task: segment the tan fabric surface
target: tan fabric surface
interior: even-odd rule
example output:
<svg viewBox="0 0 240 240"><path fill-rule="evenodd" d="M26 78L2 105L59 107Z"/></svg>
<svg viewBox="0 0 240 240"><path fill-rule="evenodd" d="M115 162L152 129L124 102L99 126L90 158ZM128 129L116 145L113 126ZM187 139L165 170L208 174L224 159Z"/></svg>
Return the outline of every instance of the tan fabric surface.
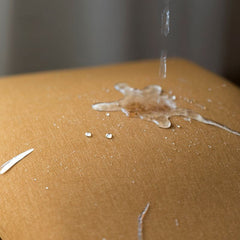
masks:
<svg viewBox="0 0 240 240"><path fill-rule="evenodd" d="M200 113L205 117L224 124L233 129L240 131L240 90L229 82L189 62L183 60L171 59L168 65L168 79L163 81L158 80L159 60L132 63L95 68L48 72L1 78L0 83L0 165L16 155L30 148L35 148L33 152L4 175L0 175L0 235L3 240L28 240L69 239L94 240L137 239L137 217L150 200L151 206L144 220L144 240L167 239L171 240L214 239L240 239L240 156L240 137L217 128L194 121L190 123L179 117L173 119L173 128L169 130L159 128L152 123L127 117L121 112L110 113L109 118L102 112L92 111L91 106L95 102L111 101L121 98L121 94L114 90L114 83L125 82L134 87L141 88L151 84L159 84L167 91L172 90L177 98L177 105L190 108ZM113 133L114 137L111 141L104 137L107 132ZM88 138L83 135L87 131L91 131L94 137ZM184 97L195 100L192 104L185 101ZM207 107L204 111L199 104ZM182 128L175 128L178 123Z"/></svg>

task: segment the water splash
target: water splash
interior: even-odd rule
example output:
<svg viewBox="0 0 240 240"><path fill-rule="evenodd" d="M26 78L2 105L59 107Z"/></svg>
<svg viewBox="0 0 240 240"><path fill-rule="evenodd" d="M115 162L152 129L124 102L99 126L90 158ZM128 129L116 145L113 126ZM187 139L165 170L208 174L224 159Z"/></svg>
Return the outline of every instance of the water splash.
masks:
<svg viewBox="0 0 240 240"><path fill-rule="evenodd" d="M155 85L150 85L143 89L142 90L133 88L124 83L120 83L115 85L115 89L122 93L124 96L124 98L117 101L106 103L99 103L92 105L92 109L99 111L122 111L126 116L131 117L135 117L139 118L143 120L150 121L162 128L171 128L171 123L170 118L174 116L181 116L187 118L193 119L206 124L218 127L234 134L240 136L240 133L214 121L206 119L199 114L189 109L182 108L178 108L172 97L163 92L161 86Z"/></svg>

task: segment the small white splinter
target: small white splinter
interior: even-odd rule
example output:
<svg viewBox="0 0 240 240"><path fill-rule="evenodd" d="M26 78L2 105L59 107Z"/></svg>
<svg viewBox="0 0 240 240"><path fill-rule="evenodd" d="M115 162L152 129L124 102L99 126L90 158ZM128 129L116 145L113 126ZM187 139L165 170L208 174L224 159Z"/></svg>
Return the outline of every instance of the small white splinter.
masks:
<svg viewBox="0 0 240 240"><path fill-rule="evenodd" d="M0 174L4 174L5 173L17 163L33 151L35 149L30 149L20 154L8 161L3 164L0 168Z"/></svg>
<svg viewBox="0 0 240 240"><path fill-rule="evenodd" d="M149 208L150 204L149 202L148 202L145 208L141 214L139 215L138 220L138 240L142 240L143 239L142 235L144 234L142 234L143 230L142 232L143 226L142 227L143 223L143 219L147 212Z"/></svg>
<svg viewBox="0 0 240 240"><path fill-rule="evenodd" d="M112 139L113 137L114 136L110 133L106 133L105 137L109 139Z"/></svg>

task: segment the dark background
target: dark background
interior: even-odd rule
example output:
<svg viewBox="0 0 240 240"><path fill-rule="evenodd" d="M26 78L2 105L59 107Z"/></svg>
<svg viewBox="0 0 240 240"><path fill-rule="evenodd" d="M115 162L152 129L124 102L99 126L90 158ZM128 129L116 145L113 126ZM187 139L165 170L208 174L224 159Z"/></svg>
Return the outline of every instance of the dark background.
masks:
<svg viewBox="0 0 240 240"><path fill-rule="evenodd" d="M240 16L239 12L240 6L240 0L170 0L171 24L168 42L164 43L160 35L161 15L165 0L40 0L0 0L0 76L46 70L98 65L114 63L132 60L152 58L159 58L161 47L167 47L170 56L177 56L191 60L216 73L228 78L236 83L240 84Z"/></svg>

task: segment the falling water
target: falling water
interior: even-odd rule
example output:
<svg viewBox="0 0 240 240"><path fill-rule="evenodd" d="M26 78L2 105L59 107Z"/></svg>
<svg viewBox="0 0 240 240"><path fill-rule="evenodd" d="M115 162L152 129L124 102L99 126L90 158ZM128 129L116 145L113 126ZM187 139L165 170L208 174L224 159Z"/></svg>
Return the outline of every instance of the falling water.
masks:
<svg viewBox="0 0 240 240"><path fill-rule="evenodd" d="M170 31L170 18L169 1L171 0L165 0L164 7L161 13L161 33L162 43L163 47L161 51L160 62L159 75L161 79L165 79L167 76L167 50L166 48L167 38Z"/></svg>

